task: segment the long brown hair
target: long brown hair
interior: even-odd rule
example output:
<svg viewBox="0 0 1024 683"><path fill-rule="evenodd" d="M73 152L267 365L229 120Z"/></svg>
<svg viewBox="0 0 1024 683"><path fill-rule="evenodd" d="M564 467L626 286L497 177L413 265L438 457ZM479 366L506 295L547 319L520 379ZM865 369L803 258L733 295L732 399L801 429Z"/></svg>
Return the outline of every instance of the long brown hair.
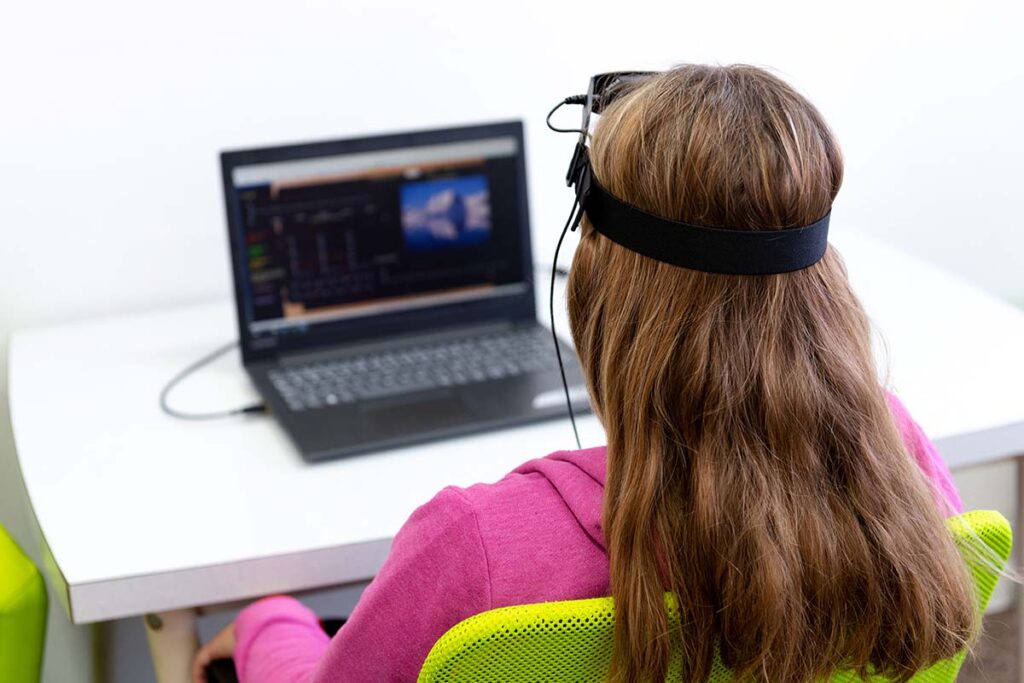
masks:
<svg viewBox="0 0 1024 683"><path fill-rule="evenodd" d="M705 681L717 651L740 680L805 682L845 669L903 679L968 645L977 627L971 583L926 480L905 449L875 370L866 315L849 285L841 258L831 246L820 262L799 272L762 276L715 275L666 265L624 249L598 234L585 221L567 289L571 327L594 405L608 436L604 528L617 614L611 680L629 682L665 680L673 641L681 651L681 681ZM682 66L648 79L605 110L592 137L594 175L614 194L656 215L709 226L761 230L808 225L828 212L842 181L842 159L837 143L818 111L786 83L764 71L750 66ZM663 602L665 591L674 592L680 619L670 625Z"/></svg>

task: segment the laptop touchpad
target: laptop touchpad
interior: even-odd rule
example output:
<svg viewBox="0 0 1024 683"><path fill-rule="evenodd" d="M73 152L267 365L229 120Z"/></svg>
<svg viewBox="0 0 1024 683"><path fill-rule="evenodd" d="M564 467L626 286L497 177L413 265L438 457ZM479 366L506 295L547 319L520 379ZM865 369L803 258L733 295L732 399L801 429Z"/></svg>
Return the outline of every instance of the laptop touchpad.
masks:
<svg viewBox="0 0 1024 683"><path fill-rule="evenodd" d="M365 404L361 409L367 428L382 433L423 432L463 423L473 416L458 395L447 390L414 396L406 396L380 400Z"/></svg>

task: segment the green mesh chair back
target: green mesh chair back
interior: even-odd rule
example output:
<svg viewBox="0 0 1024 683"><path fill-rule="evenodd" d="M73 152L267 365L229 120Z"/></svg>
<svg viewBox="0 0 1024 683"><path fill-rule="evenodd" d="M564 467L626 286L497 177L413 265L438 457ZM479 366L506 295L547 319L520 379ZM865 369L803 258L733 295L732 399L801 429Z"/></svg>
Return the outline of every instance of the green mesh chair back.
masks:
<svg viewBox="0 0 1024 683"><path fill-rule="evenodd" d="M611 658L614 615L614 605L611 598L592 599L534 604L495 609L471 617L454 626L436 642L426 659L418 679L419 683L580 683L603 681ZM984 610L1010 553L1012 538L1009 522L997 512L975 510L952 518L947 522L958 546L977 548L982 552L965 554L975 582L979 613ZM912 679L916 683L954 682L965 652L921 672ZM733 680L731 673L720 661L716 661L709 683L724 683ZM831 679L835 682L858 681L853 672L839 672ZM667 680L678 680L679 659L674 658ZM671 617L674 609L671 596L667 596L666 603Z"/></svg>
<svg viewBox="0 0 1024 683"><path fill-rule="evenodd" d="M37 569L18 547L1 526L0 529L0 682L29 683L39 680L43 649L47 604L47 597L42 579Z"/></svg>

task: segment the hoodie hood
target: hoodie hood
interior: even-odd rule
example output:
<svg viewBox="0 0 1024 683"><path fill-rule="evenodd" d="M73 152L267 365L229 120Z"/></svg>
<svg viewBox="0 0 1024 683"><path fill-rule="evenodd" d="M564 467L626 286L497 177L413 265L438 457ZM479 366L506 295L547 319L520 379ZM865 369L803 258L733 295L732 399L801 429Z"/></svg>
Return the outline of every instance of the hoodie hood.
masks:
<svg viewBox="0 0 1024 683"><path fill-rule="evenodd" d="M520 474L537 474L543 477L551 484L587 535L601 548L605 549L602 525L603 499L606 474L606 448L602 446L583 450L555 452L543 458L527 461L513 472Z"/></svg>

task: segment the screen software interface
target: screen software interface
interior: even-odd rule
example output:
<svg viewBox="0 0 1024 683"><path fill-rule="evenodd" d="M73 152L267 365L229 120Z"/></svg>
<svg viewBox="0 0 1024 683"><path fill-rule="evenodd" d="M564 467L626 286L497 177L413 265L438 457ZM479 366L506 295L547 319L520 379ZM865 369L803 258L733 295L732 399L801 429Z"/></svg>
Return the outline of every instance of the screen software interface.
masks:
<svg viewBox="0 0 1024 683"><path fill-rule="evenodd" d="M304 331L317 324L429 306L521 293L527 288L520 231L519 140L512 136L239 166L232 169L231 178L238 210L244 294L249 332L257 346L270 346L277 335Z"/></svg>

